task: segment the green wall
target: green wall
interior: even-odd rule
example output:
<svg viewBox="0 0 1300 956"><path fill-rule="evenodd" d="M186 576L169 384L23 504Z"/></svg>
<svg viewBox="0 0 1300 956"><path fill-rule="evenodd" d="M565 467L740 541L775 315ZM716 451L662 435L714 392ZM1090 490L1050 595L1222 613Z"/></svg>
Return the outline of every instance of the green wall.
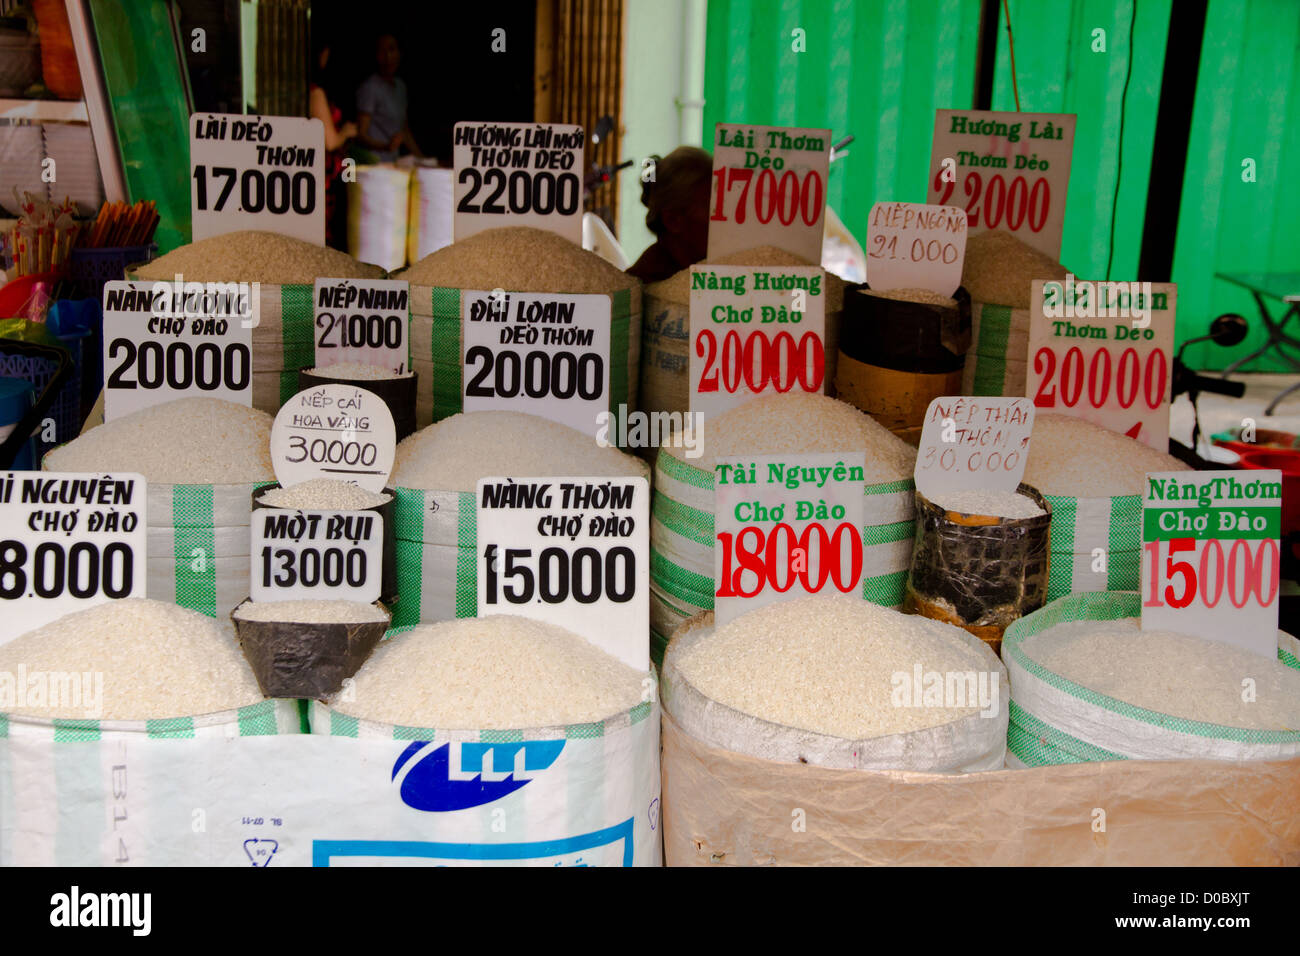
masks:
<svg viewBox="0 0 1300 956"><path fill-rule="evenodd" d="M704 130L721 121L831 127L834 137L857 134L850 154L832 173L829 201L860 240L871 203L884 199L924 201L934 109L972 107L981 0L709 0ZM1224 270L1300 270L1300 191L1281 189L1283 169L1300 170L1300 3L1295 0L1210 0L1171 279L1179 284L1179 339L1199 335L1221 311L1240 311L1253 323L1253 336L1235 350L1196 346L1188 357L1204 367L1220 367L1254 349L1263 334L1252 299L1213 275ZM1062 252L1062 262L1083 278L1133 279L1137 276L1169 19L1178 10L1171 0L1138 0L1135 19L1132 0L1010 0L1020 105L1024 111L1077 113L1078 117ZM1007 34L1000 23L992 106L999 110L1014 110ZM1241 159L1256 159L1257 182L1241 182ZM791 51L791 30L806 30L807 53ZM1093 50L1097 29L1104 31L1105 51ZM1121 102L1125 102L1122 155L1119 150ZM1131 48L1133 53L1127 96L1122 97ZM1106 274L1115 211L1113 262ZM1258 369L1285 367L1275 361L1255 363Z"/></svg>

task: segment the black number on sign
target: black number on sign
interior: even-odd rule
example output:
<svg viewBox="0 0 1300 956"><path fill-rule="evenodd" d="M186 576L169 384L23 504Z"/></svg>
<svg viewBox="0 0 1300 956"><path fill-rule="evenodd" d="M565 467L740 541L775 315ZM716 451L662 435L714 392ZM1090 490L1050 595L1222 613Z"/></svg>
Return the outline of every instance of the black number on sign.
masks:
<svg viewBox="0 0 1300 956"><path fill-rule="evenodd" d="M316 180L314 174L308 171L298 171L293 178L293 187L292 204L294 212L303 215L311 214L315 208Z"/></svg>
<svg viewBox="0 0 1300 956"><path fill-rule="evenodd" d="M256 213L263 209L265 202L265 182L260 170L256 169L249 169L244 171L241 181L241 202L243 211Z"/></svg>
<svg viewBox="0 0 1300 956"><path fill-rule="evenodd" d="M137 347L130 339L118 338L110 343L108 353L110 361L123 352L125 359L108 376L108 387L116 389L157 389L165 386L176 391L185 391L196 385L201 391L212 391L221 387L223 381L228 390L238 391L247 387L251 372L251 350L243 344L231 343L222 348L211 342L201 343L191 352L190 343L173 341L164 349L161 343L148 340ZM138 381L127 377L133 366L137 367Z"/></svg>
<svg viewBox="0 0 1300 956"><path fill-rule="evenodd" d="M115 542L108 545L103 552L103 592L111 598L120 598L128 596L132 590L133 580L132 552L125 543Z"/></svg>
<svg viewBox="0 0 1300 956"><path fill-rule="evenodd" d="M498 604L498 594L511 604L528 604L536 597L549 604L561 603L571 597L581 604L592 604L604 597L615 603L626 603L634 597L636 572L635 554L630 548L623 546L612 548L603 557L598 549L591 547L579 548L571 554L561 547L547 547L540 552L535 573L526 560L532 556L532 549L505 549L504 569L499 576L497 566L498 546L488 544L484 551L485 604ZM498 589L501 576L507 580L518 579L518 586L508 583Z"/></svg>
<svg viewBox="0 0 1300 956"><path fill-rule="evenodd" d="M0 541L0 599L14 599L23 596L26 589L27 579L25 569L27 550L23 543L13 540Z"/></svg>
<svg viewBox="0 0 1300 956"><path fill-rule="evenodd" d="M457 206L458 212L478 213L482 210L473 201L482 186L482 178L479 172L470 166L460 170L458 174L458 181L463 184L472 181L470 190L460 201Z"/></svg>
<svg viewBox="0 0 1300 956"><path fill-rule="evenodd" d="M496 188L490 192L482 207L482 212L488 214L504 214L507 210L499 202L500 197L505 193L507 186L507 179L505 174L502 170L493 168L488 170L483 177L485 185L490 187L495 183Z"/></svg>
<svg viewBox="0 0 1300 956"><path fill-rule="evenodd" d="M556 182L555 177L552 173L545 171L540 171L535 174L533 181L533 208L536 213L544 215L549 214L554 210L556 202Z"/></svg>
<svg viewBox="0 0 1300 956"><path fill-rule="evenodd" d="M267 210L275 214L283 214L289 211L291 203L291 195L292 189L289 174L281 170L276 170L269 173L266 177L266 188Z"/></svg>
<svg viewBox="0 0 1300 956"><path fill-rule="evenodd" d="M499 201L506 192L510 213L519 214L536 213L546 215L554 211L564 215L572 215L577 211L581 197L581 182L575 173L563 173L557 177L549 171L540 171L531 174L523 170L514 170L508 178L502 170L493 168L482 173L469 166L458 171L458 183L470 185L469 191L461 198L456 207L457 212L495 214L506 214L507 208ZM485 184L491 191L481 207L474 201Z"/></svg>
<svg viewBox="0 0 1300 956"><path fill-rule="evenodd" d="M538 350L526 352L522 360L522 387L526 397L535 398L550 396L561 399L571 398L576 394L585 401L599 400L603 392L604 367L602 358L593 352L577 356L570 352L549 353ZM494 352L486 346L473 346L466 352L466 368L473 373L466 386L466 396L513 398L519 394L521 386L521 360L517 351ZM486 384L490 376L494 380L492 385Z"/></svg>

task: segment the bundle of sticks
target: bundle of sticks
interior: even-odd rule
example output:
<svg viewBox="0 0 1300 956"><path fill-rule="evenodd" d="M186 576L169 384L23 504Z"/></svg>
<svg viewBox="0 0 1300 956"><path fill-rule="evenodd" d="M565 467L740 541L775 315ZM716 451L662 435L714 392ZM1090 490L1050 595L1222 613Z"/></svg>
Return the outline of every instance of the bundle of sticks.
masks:
<svg viewBox="0 0 1300 956"><path fill-rule="evenodd" d="M133 204L117 201L104 203L94 221L83 228L76 245L80 247L98 248L127 247L146 245L150 242L159 220L159 215L154 201L140 200Z"/></svg>

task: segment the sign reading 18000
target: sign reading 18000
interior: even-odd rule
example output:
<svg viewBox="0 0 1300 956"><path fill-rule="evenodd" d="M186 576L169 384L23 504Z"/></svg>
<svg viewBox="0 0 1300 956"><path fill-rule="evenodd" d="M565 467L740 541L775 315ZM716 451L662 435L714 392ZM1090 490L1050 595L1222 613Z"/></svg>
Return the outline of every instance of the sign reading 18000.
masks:
<svg viewBox="0 0 1300 956"><path fill-rule="evenodd" d="M554 232L579 245L582 240L582 211L585 134L581 126L561 124L462 122L454 126L453 157L455 170L453 236L458 241L483 230L509 226L529 226Z"/></svg>
<svg viewBox="0 0 1300 956"><path fill-rule="evenodd" d="M0 472L0 604L4 609L4 627L0 629L0 644L68 614L116 599L144 596L146 587L146 480L139 474L83 474L40 472Z"/></svg>
<svg viewBox="0 0 1300 956"><path fill-rule="evenodd" d="M240 230L263 230L324 245L324 127L318 119L197 113L190 117L190 146L192 209L192 239L197 240Z"/></svg>
<svg viewBox="0 0 1300 956"><path fill-rule="evenodd" d="M103 297L105 402L104 413L106 422L148 407L186 397L210 397L252 405L251 336L256 320L257 294L247 283L190 283L113 281L106 284Z"/></svg>

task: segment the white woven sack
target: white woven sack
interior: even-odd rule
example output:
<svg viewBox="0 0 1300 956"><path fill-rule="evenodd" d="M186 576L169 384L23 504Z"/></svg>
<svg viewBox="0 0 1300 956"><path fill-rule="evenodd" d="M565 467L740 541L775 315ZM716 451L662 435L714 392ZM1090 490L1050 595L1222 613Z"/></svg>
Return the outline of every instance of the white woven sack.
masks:
<svg viewBox="0 0 1300 956"><path fill-rule="evenodd" d="M383 773L372 773L374 796L341 804L331 825L331 854L374 859L409 856L554 865L613 865L658 866L661 860L658 814L659 788L659 707L652 698L626 712L589 724L515 730L448 730L404 727L353 718L313 701L310 713L311 731L336 743L388 748L388 759L376 762ZM393 844L413 839L413 833L427 845L417 852Z"/></svg>
<svg viewBox="0 0 1300 956"><path fill-rule="evenodd" d="M1169 759L1274 760L1300 756L1300 729L1286 732L1248 730L1219 726L1157 713L1094 692L1047 670L1028 657L1022 647L1024 640L1060 622L1079 620L1109 620L1140 615L1140 597L1131 591L1072 595L1053 602L1012 624L1004 637L1002 653L1011 683L1011 746L1020 761L1029 765L1121 759ZM1294 662L1299 644L1284 634L1279 646Z"/></svg>
<svg viewBox="0 0 1300 956"><path fill-rule="evenodd" d="M785 763L803 763L835 769L970 772L1001 769L1004 765L1008 716L1006 671L985 642L961 630L960 638L978 653L998 679L997 714L986 717L975 714L935 728L861 740L849 740L781 725L749 715L706 697L683 677L675 664L683 652L713 632L713 617L710 612L687 621L674 635L665 658L661 684L664 710L689 735L707 744L762 759Z"/></svg>
<svg viewBox="0 0 1300 956"><path fill-rule="evenodd" d="M260 832L223 832L219 841L212 830L235 825L264 794L269 774L265 763L243 795L244 811L224 805L222 790L237 783L213 766L212 756L229 746L255 738L262 741L302 734L297 700L265 700L236 710L198 716L142 721L49 720L0 714L0 866L53 866L196 865L214 862L213 853L225 851L228 863L248 866L243 839L271 835L269 822ZM193 827L197 807L211 825L198 832ZM257 813L265 813L265 805L257 802Z"/></svg>

